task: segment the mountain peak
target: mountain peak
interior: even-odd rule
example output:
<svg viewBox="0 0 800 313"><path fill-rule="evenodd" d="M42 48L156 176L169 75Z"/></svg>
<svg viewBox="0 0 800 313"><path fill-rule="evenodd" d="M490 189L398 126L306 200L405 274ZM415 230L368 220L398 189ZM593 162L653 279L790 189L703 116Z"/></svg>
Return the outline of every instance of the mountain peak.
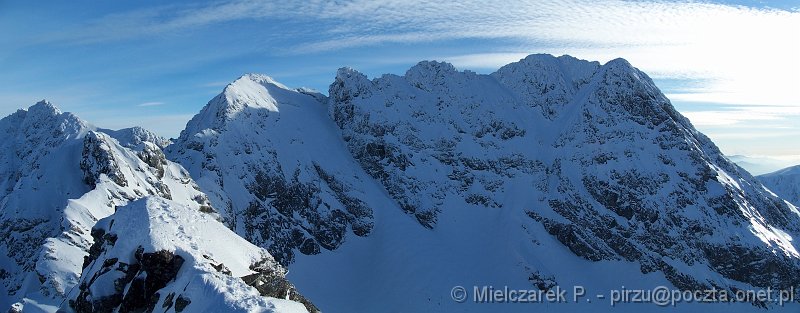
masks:
<svg viewBox="0 0 800 313"><path fill-rule="evenodd" d="M188 122L186 127L179 137L192 136L202 133L208 134L207 130L219 131L229 126L231 121L250 118L261 119L269 114L279 112L282 106L301 106L311 103L323 103L327 97L319 93L306 89L293 89L284 85L267 75L250 73L242 76L226 86L222 92L206 104L203 109ZM311 102L307 102L309 98L315 99Z"/></svg>
<svg viewBox="0 0 800 313"><path fill-rule="evenodd" d="M93 129L94 127L73 114L68 112L64 113L50 102L46 100L42 100L31 106L27 110L22 109L0 120L0 129L9 129L8 133L13 133L19 135L21 140L35 141L48 140L59 140L82 137L87 131Z"/></svg>
<svg viewBox="0 0 800 313"><path fill-rule="evenodd" d="M349 67L343 67L338 69L336 75L334 85L336 82L355 81L369 81L366 75L353 68Z"/></svg>
<svg viewBox="0 0 800 313"><path fill-rule="evenodd" d="M450 63L437 61L433 61L422 61L418 63L412 67L406 72L405 76L407 77L412 76L433 74L434 75L449 73L454 73L458 70Z"/></svg>
<svg viewBox="0 0 800 313"><path fill-rule="evenodd" d="M238 78L226 86L220 95L211 100L204 108L200 115L208 115L207 119L214 123L213 127L219 127L219 120L233 119L242 111L248 107L259 108L264 108L270 111L278 111L277 103L272 96L270 90L287 90L287 87L279 83L269 76L261 74L248 73Z"/></svg>
<svg viewBox="0 0 800 313"><path fill-rule="evenodd" d="M28 112L32 114L50 115L51 116L59 115L63 112L59 109L49 101L44 98L35 104L28 108Z"/></svg>
<svg viewBox="0 0 800 313"><path fill-rule="evenodd" d="M405 74L405 79L418 88L426 89L427 91L431 87L438 84L443 84L445 79L459 73L457 69L451 64L446 62L430 61L422 61L409 69Z"/></svg>
<svg viewBox="0 0 800 313"><path fill-rule="evenodd" d="M612 73L617 75L626 74L631 74L639 77L642 73L624 58L616 58L606 63L601 67L601 71L608 73Z"/></svg>
<svg viewBox="0 0 800 313"><path fill-rule="evenodd" d="M663 98L664 101L668 101L663 95L652 80L647 75L636 68L623 58L618 58L610 61L603 65L598 71L594 79L615 93L628 92L634 91L639 96L647 96L651 98Z"/></svg>
<svg viewBox="0 0 800 313"><path fill-rule="evenodd" d="M547 54L532 54L519 61L504 66L490 75L508 88L518 93L523 101L530 106L540 108L543 115L549 119L558 117L580 88L589 83L600 67L599 63L582 60L566 55L557 57Z"/></svg>
<svg viewBox="0 0 800 313"><path fill-rule="evenodd" d="M619 57L611 60L606 63L605 65L610 66L619 66L633 68L633 67L630 62L623 58Z"/></svg>
<svg viewBox="0 0 800 313"><path fill-rule="evenodd" d="M234 85L242 82L243 81L248 80L266 87L270 85L280 88L289 90L290 89L276 80L270 76L264 74L254 73L247 73L235 80L231 85Z"/></svg>
<svg viewBox="0 0 800 313"><path fill-rule="evenodd" d="M223 93L225 101L224 106L225 116L231 117L247 107L265 109L276 112L278 111L277 101L274 97L278 94L295 91L278 82L271 77L263 74L256 74L250 73L244 75L225 87Z"/></svg>

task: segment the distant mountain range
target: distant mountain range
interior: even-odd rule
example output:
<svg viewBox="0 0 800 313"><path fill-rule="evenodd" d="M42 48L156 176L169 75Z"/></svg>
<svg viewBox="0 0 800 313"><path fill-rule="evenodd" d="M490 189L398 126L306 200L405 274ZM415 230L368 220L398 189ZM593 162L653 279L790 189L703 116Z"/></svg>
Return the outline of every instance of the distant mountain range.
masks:
<svg viewBox="0 0 800 313"><path fill-rule="evenodd" d="M472 296L480 287L549 290L579 286L592 295L623 288L651 289L663 286L676 290L800 290L800 254L795 239L800 233L800 215L796 198L776 186L792 185L784 177L773 185L769 175L760 177L770 189L733 162L681 115L646 75L621 58L602 64L564 56L532 55L488 75L458 70L446 63L422 61L401 76L388 74L372 80L350 67L338 70L327 96L313 91L289 88L264 75L248 74L231 83L189 122L179 138L169 141L142 129L101 130L43 101L0 120L0 197L1 305L19 311L136 312L259 312L419 312L640 311L655 308L655 304L610 304L607 300L531 304L474 302ZM796 310L799 305L754 300L731 304L680 303L671 309L681 311ZM456 287L464 287L469 298L456 300Z"/></svg>
<svg viewBox="0 0 800 313"><path fill-rule="evenodd" d="M796 206L800 206L800 165L797 165L766 174L760 175L757 177L768 188L782 198L793 203Z"/></svg>
<svg viewBox="0 0 800 313"><path fill-rule="evenodd" d="M729 155L728 158L735 163L745 169L753 175L761 175L777 171L800 163L800 159L784 159L773 157L756 156L736 155Z"/></svg>

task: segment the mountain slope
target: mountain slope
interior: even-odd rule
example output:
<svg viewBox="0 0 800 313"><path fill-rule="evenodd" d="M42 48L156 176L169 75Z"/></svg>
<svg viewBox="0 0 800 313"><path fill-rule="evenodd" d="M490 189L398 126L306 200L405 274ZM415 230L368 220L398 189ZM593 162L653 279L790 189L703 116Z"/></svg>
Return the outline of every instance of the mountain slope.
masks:
<svg viewBox="0 0 800 313"><path fill-rule="evenodd" d="M169 206L179 206L203 213L205 219L218 218L206 197L182 167L166 159L161 148L169 142L139 127L114 131L98 129L69 113L63 113L48 102L42 101L26 110L22 110L0 120L0 131L6 140L2 141L0 179L3 189L0 201L0 276L0 307L11 307L32 312L53 312L60 306L65 308L67 295L77 290L89 250L96 243L91 230L98 220L113 214L116 210L134 200L151 195L170 200ZM173 239L167 236L159 240Z"/></svg>
<svg viewBox="0 0 800 313"><path fill-rule="evenodd" d="M280 263L291 264L297 252L308 255L335 249L343 243L348 233L366 237L372 230L373 209L383 205L372 198L383 193L370 183L369 177L352 171L356 166L338 138L335 127L327 117L323 96L305 91L291 90L264 75L246 75L226 87L223 93L213 99L189 123L175 143L166 150L169 157L187 168L230 227L249 241L268 248Z"/></svg>
<svg viewBox="0 0 800 313"><path fill-rule="evenodd" d="M412 304L388 301L412 310L438 310L453 304L445 294L453 285L489 282L500 285L547 287L576 284L607 290L624 280L624 286L666 284L682 290L780 288L799 286L796 272L800 266L797 249L792 239L798 235L798 210L765 190L752 176L723 157L718 149L673 108L651 80L624 60L614 60L604 65L563 57L533 55L487 76L457 71L447 63L422 62L402 76L387 75L371 80L351 69L341 69L330 89L330 115L340 128L348 149L364 170L382 185L402 210L431 232L426 235L397 226L401 222L376 220L375 238L352 251L346 246L338 254L300 260L295 282L304 286L302 275L324 276L327 268L344 268L357 273L352 264L369 255L405 258L406 262L378 262L369 273L382 273L379 278L361 277L368 282L352 282L366 292L392 286L417 291L419 296L442 295L437 301ZM359 310L346 302L311 289L307 292L321 304ZM426 288L402 282L402 275L411 272L427 277ZM608 277L602 273L612 267L624 277ZM438 243L447 253L437 253L431 241ZM568 254L553 252L565 248ZM477 312L489 308L471 307Z"/></svg>
<svg viewBox="0 0 800 313"><path fill-rule="evenodd" d="M758 179L768 188L782 198L790 202L796 206L800 206L800 165L790 167L773 172L757 176Z"/></svg>
<svg viewBox="0 0 800 313"><path fill-rule="evenodd" d="M714 144L680 115L646 75L620 59L602 65L566 57L534 55L487 75L459 71L447 63L421 62L403 76L387 75L372 80L351 68L338 71L325 108L322 97L295 92L261 76L247 75L231 85L190 122L168 155L187 167L217 207L223 207L224 219L239 233L277 255L293 270L290 278L324 308L355 311L382 311L386 304L404 311L455 310L447 292L455 285L491 283L519 288L545 288L574 284L607 291L624 280L626 286L669 285L682 290L717 288L729 290L799 286L800 260L792 238L798 235L798 211L764 189L752 176L723 157ZM353 214L342 219L349 222L361 217L371 225L369 233L341 222L334 245L320 245L329 237L317 235L323 224L311 216L322 207L323 217L336 210ZM359 199L371 214L359 215L350 210L326 176L341 180L349 199ZM319 187L298 197L285 181ZM319 277L346 286L332 290L314 285ZM381 290L404 290L404 297L386 296ZM299 200L305 204L286 211L281 205ZM303 249L310 238L325 249ZM362 297L381 301L353 301L353 289ZM490 310L479 306L461 306L470 311ZM345 236L348 226L359 236ZM248 225L251 216L264 217ZM279 177L260 181L258 176Z"/></svg>

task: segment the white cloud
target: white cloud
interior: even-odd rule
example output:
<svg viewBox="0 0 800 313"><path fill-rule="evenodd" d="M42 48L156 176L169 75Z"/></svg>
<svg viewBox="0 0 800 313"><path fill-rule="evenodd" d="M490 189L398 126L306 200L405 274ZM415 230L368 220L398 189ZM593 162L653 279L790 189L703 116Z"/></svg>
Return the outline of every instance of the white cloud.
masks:
<svg viewBox="0 0 800 313"><path fill-rule="evenodd" d="M696 2L603 0L597 1L564 0L552 1L430 1L426 0L382 1L363 0L343 1L292 1L277 3L243 0L206 5L165 6L108 16L89 23L81 30L62 34L61 38L81 42L114 40L187 30L236 20L305 21L308 29L286 29L282 32L262 35L291 37L292 33L302 34L303 41L289 50L298 54L388 43L414 43L453 39L493 39L511 44L497 48L505 51L444 57L463 67L497 67L532 52L569 54L587 59L605 61L621 56L655 77L703 79L706 83L697 87L694 93L681 95L683 100L743 104L800 105L800 93L793 92L800 84L800 33L800 12Z"/></svg>
<svg viewBox="0 0 800 313"><path fill-rule="evenodd" d="M219 81L215 82L210 82L199 85L200 87L211 88L216 88L223 87L227 86L230 82L226 81Z"/></svg>
<svg viewBox="0 0 800 313"><path fill-rule="evenodd" d="M492 69L517 60L530 53L569 54L580 58L604 62L622 56L654 78L690 79L693 83L681 93L674 93L668 96L675 101L719 103L738 107L685 113L695 124L703 126L738 127L758 122L787 124L787 118L799 117L794 108L800 107L800 39L800 12L783 10L698 2L675 1L565 0L545 1L523 0L518 1L478 0L448 1L409 0L292 1L274 2L243 0L204 5L186 4L164 6L112 15L88 22L79 28L45 36L43 40L82 44L123 40L166 34L202 34L203 28L235 21L258 21L263 26L280 26L252 33L252 42L270 42L262 47L272 52L315 53L392 43L417 44L437 41L464 40L464 54L442 56L438 58L466 69ZM796 123L787 126L799 129ZM419 53L430 53L421 48Z"/></svg>
<svg viewBox="0 0 800 313"><path fill-rule="evenodd" d="M779 119L773 115L763 114L756 114L754 115L739 111L699 111L695 112L689 111L691 112L683 112L683 115L690 119L691 122L696 126L713 126L734 125L746 121L754 121L774 120Z"/></svg>
<svg viewBox="0 0 800 313"><path fill-rule="evenodd" d="M681 112L696 126L735 126L752 127L749 125L742 125L743 123L753 121L771 121L772 127L775 131L776 135L785 133L783 130L794 128L790 125L781 125L788 119L794 119L800 117L800 106L774 106L763 105L759 106L743 106L723 107L719 110L693 111L687 111ZM674 100L674 95L667 95Z"/></svg>
<svg viewBox="0 0 800 313"><path fill-rule="evenodd" d="M163 102L144 102L146 103L141 103L136 106L140 107L145 107L160 106L166 104Z"/></svg>

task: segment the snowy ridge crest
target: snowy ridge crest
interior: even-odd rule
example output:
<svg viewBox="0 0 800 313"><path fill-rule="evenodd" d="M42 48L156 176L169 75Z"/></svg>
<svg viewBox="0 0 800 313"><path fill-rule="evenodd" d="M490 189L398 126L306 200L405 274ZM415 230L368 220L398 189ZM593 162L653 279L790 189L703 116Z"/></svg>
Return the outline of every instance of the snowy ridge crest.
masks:
<svg viewBox="0 0 800 313"><path fill-rule="evenodd" d="M84 265L81 282L70 297L69 308L79 312L126 311L157 310L167 312L318 312L317 308L297 292L285 278L285 269L278 265L266 250L254 246L226 228L210 215L204 214L193 208L159 197L146 197L119 208L115 214L100 220L92 230L94 241Z"/></svg>
<svg viewBox="0 0 800 313"><path fill-rule="evenodd" d="M134 129L115 131L98 130L70 113L62 113L50 103L40 102L26 111L20 111L0 121L3 130L7 132L17 131L12 140L4 141L0 159L6 161L0 171L13 174L2 175L5 193L0 204L0 243L2 271L1 279L3 295L0 299L0 305L8 307L11 301L20 301L17 305L43 308L62 303L69 291L77 286L83 260L93 242L89 232L96 221L113 213L116 207L147 195L154 195L179 202L217 217L207 198L182 167L167 160L158 146L164 142L148 131Z"/></svg>

